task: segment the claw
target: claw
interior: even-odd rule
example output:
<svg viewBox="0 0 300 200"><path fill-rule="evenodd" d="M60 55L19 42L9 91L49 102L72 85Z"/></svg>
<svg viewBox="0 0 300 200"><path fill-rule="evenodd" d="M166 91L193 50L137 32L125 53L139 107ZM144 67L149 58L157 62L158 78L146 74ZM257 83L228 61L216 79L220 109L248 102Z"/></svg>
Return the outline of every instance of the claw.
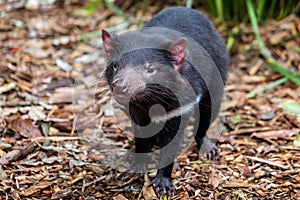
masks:
<svg viewBox="0 0 300 200"><path fill-rule="evenodd" d="M219 149L216 147L214 147L214 148L210 150L210 151L206 153L206 158L210 160L216 160L216 161L220 160L220 158Z"/></svg>
<svg viewBox="0 0 300 200"><path fill-rule="evenodd" d="M174 186L169 178L163 177L156 177L151 183L157 196L161 199L165 199L165 195L167 198L167 200L171 197L175 195L175 191L176 191Z"/></svg>
<svg viewBox="0 0 300 200"><path fill-rule="evenodd" d="M200 152L204 153L205 157L210 160L214 160L216 161L220 160L220 155L218 147L213 143L212 143L210 139L209 139L205 136L203 139L201 146Z"/></svg>

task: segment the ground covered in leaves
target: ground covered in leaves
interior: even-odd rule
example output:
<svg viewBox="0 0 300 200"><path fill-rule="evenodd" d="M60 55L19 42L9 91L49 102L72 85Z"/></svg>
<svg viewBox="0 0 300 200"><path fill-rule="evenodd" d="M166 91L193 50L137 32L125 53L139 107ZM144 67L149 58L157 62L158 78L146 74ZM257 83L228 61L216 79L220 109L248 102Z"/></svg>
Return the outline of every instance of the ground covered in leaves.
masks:
<svg viewBox="0 0 300 200"><path fill-rule="evenodd" d="M127 182L117 180L118 170L112 167L113 154L124 149L130 149L133 145L129 121L118 108L114 108L108 88L101 75L105 66L105 57L101 44L99 31L104 28L111 30L120 29L120 24L124 24L124 19L101 6L92 16L82 16L81 9L84 1L69 1L48 5L32 5L23 1L0 4L0 180L0 199L113 199L117 200L134 199L155 199L153 192L147 185L156 172L150 172L147 176L133 179ZM300 199L300 88L269 68L260 54L250 25L242 25L216 24L224 37L234 39L231 49L231 65L220 124L224 126L222 136L215 137L221 150L221 161L217 163L199 159L193 147L179 156L173 174L177 194L173 199ZM300 71L299 43L300 19L294 16L290 16L282 20L266 22L260 29L263 40L278 62L292 71ZM162 8L161 4L149 5L146 11L141 3L136 7L126 3L119 6L131 17L128 29L135 29L137 24L142 24Z"/></svg>

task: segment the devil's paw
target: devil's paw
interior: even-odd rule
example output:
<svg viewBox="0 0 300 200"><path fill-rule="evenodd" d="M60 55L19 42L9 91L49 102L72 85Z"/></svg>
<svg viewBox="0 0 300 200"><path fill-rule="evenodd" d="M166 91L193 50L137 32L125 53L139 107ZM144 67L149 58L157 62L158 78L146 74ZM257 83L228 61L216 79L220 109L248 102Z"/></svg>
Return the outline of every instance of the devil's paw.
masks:
<svg viewBox="0 0 300 200"><path fill-rule="evenodd" d="M174 185L172 183L171 179L164 177L157 176L151 183L156 194L160 199L164 199L164 196L167 196L167 199L170 199L170 197L174 196L176 191Z"/></svg>

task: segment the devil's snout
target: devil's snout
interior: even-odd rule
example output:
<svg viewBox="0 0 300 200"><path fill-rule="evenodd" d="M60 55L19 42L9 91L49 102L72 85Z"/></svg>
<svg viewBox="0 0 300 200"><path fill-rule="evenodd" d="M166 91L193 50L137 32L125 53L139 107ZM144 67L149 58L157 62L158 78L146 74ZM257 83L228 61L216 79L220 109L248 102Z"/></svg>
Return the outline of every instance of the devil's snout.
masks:
<svg viewBox="0 0 300 200"><path fill-rule="evenodd" d="M112 88L114 93L117 94L124 94L128 91L128 87L126 83L123 79L118 78L116 79L112 82Z"/></svg>

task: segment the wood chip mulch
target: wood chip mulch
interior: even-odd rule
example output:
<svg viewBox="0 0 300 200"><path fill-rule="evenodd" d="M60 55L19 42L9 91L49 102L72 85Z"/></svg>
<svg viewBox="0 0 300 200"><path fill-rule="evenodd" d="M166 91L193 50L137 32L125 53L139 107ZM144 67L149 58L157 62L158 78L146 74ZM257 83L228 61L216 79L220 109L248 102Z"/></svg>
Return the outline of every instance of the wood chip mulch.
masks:
<svg viewBox="0 0 300 200"><path fill-rule="evenodd" d="M68 1L47 6L43 5L36 7L27 4L17 5L12 2L0 3L0 168L0 199L105 199L123 200L130 199L156 199L155 195L147 183L156 174L152 171L144 177L138 177L124 183L116 178L120 171L110 165L113 161L113 156L122 156L124 151L131 148L133 144L129 121L111 99L111 95L102 75L106 62L99 35L87 37L87 33L120 24L125 21L100 5L93 17L77 15L75 11L82 8L84 1ZM292 199L300 199L300 87L288 81L265 91L249 97L250 92L256 91L283 77L268 67L258 50L250 24L235 25L238 32L233 34L235 41L231 49L231 65L220 123L223 127L223 133L216 138L221 151L221 161L217 163L198 158L194 146L177 158L173 175L177 193L173 199ZM266 22L260 30L263 40L278 62L292 71L300 71L300 17L290 16L282 20ZM133 9L128 4L123 9L134 17L130 29L135 29L135 22L148 20L152 15L162 8L154 3L145 14L141 6ZM228 38L233 27L218 25L218 28L224 37Z"/></svg>

